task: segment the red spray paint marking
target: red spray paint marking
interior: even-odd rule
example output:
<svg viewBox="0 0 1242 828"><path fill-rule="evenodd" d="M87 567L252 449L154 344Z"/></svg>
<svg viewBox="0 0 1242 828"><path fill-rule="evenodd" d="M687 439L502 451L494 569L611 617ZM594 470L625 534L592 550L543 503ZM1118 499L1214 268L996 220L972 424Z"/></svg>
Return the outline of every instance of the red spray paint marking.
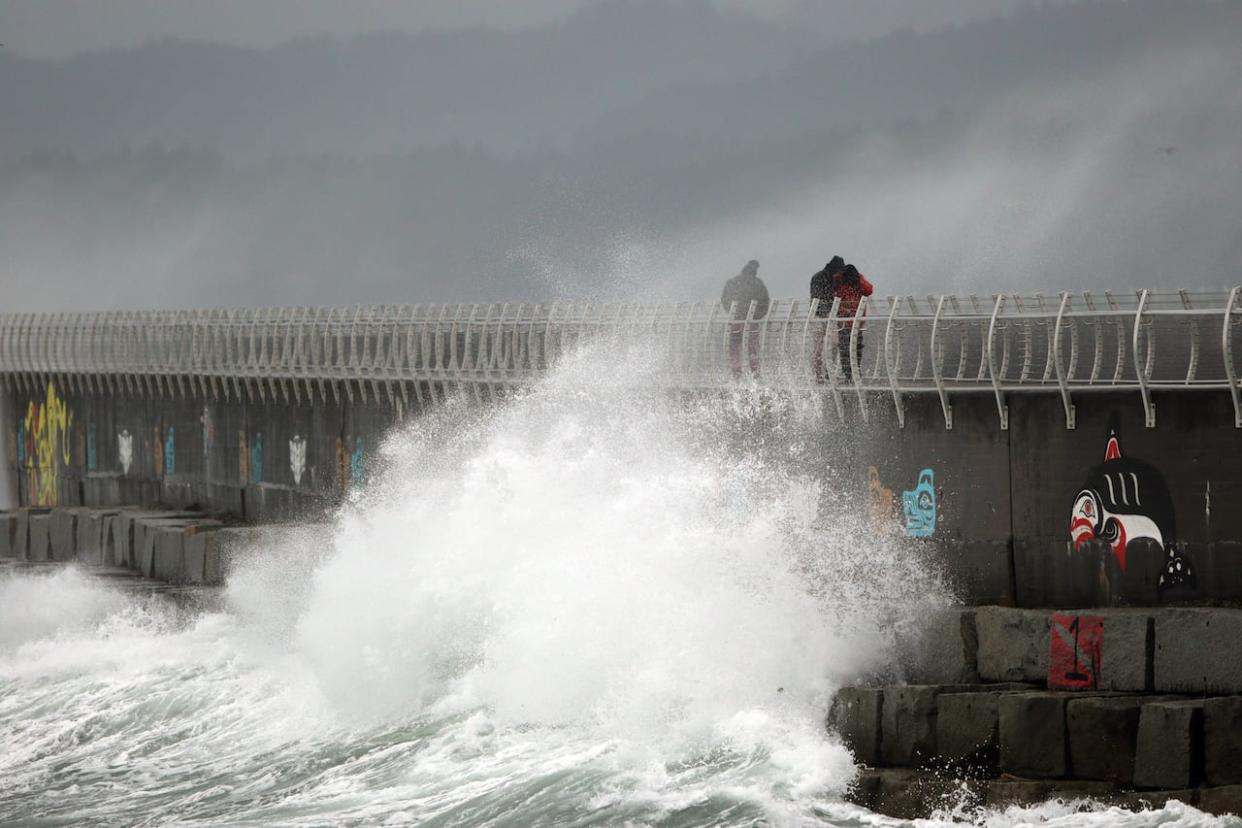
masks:
<svg viewBox="0 0 1242 828"><path fill-rule="evenodd" d="M1049 670L1047 681L1049 689L1074 690L1097 690L1101 662L1103 635L1103 618L1098 616L1076 616L1052 615Z"/></svg>

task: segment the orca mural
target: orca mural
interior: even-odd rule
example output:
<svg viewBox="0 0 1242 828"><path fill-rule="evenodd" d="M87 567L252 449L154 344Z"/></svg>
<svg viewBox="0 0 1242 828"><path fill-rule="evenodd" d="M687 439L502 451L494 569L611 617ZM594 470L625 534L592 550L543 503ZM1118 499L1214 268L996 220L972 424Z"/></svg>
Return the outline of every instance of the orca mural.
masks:
<svg viewBox="0 0 1242 828"><path fill-rule="evenodd" d="M1176 543L1176 522L1171 494L1163 476L1155 467L1144 461L1123 455L1119 435L1118 419L1114 417L1110 425L1103 462L1091 469L1073 504L1070 523L1070 535L1074 550L1080 550L1088 542L1099 541L1108 545L1122 574L1127 570L1127 552L1130 545L1141 539L1156 543L1165 553L1165 562L1157 586L1158 596L1175 587L1197 588L1196 577L1188 557L1178 553Z"/></svg>
<svg viewBox="0 0 1242 828"><path fill-rule="evenodd" d="M906 534L911 537L927 538L934 536L937 517L937 506L933 469L927 468L920 471L915 488L910 491L902 491L902 502L905 521Z"/></svg>

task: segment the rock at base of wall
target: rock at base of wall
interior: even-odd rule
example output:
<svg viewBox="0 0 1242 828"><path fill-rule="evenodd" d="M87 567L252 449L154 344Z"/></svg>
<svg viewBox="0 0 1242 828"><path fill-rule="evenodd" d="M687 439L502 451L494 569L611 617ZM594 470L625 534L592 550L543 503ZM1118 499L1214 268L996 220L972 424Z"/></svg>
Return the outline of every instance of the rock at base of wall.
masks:
<svg viewBox="0 0 1242 828"><path fill-rule="evenodd" d="M1202 778L1204 757L1203 700L1149 701L1142 706L1137 737L1133 784L1142 788L1183 789L1198 785Z"/></svg>
<svg viewBox="0 0 1242 828"><path fill-rule="evenodd" d="M1003 607L979 607L975 614L975 625L978 639L977 662L978 675L985 681L1026 682L1043 682L1047 679L1049 664L1049 639L1051 632L1051 615L1048 611L1015 609Z"/></svg>
<svg viewBox="0 0 1242 828"><path fill-rule="evenodd" d="M1168 608L1155 614L1154 689L1161 692L1194 693L1205 694L1242 692L1242 659L1234 657L1238 641L1242 639L1242 610L1205 608Z"/></svg>
<svg viewBox="0 0 1242 828"><path fill-rule="evenodd" d="M999 764L1001 771L1020 776L1039 778L1064 778L1068 772L1068 751L1066 727L1067 694L1046 692L1007 694L998 699L998 720Z"/></svg>
<svg viewBox="0 0 1242 828"><path fill-rule="evenodd" d="M1230 697L1209 699L1204 702L1204 771L1207 784L1214 786L1222 786L1242 784L1242 697ZM1229 660L1234 660L1234 656L1228 656Z"/></svg>
<svg viewBox="0 0 1242 828"><path fill-rule="evenodd" d="M1205 788L1200 791L1197 807L1210 814L1217 816L1231 815L1242 816L1242 785L1228 785L1214 788Z"/></svg>
<svg viewBox="0 0 1242 828"><path fill-rule="evenodd" d="M1051 799L1109 801L1115 800L1118 794L1116 786L1110 782L1074 780L1038 780L994 779L986 783L984 794L984 805L992 809L1001 809L1012 806L1028 806L1041 804Z"/></svg>
<svg viewBox="0 0 1242 828"><path fill-rule="evenodd" d="M1071 700L1067 703L1066 718L1071 772L1074 777L1089 780L1110 781L1127 786L1132 784L1140 715L1144 701L1142 697L1092 697Z"/></svg>
<svg viewBox="0 0 1242 828"><path fill-rule="evenodd" d="M45 562L51 560L50 538L51 518L50 513L43 512L29 515L29 539L28 560L36 562Z"/></svg>
<svg viewBox="0 0 1242 828"><path fill-rule="evenodd" d="M881 757L881 715L884 691L880 688L858 687L849 687L838 690L829 712L829 727L839 735L843 743L852 753L856 762L871 766L879 764Z"/></svg>
<svg viewBox="0 0 1242 828"><path fill-rule="evenodd" d="M893 818L910 820L925 818L936 811L974 806L983 798L978 786L956 780L949 777L908 769L866 770L860 774L848 798L852 802L873 811Z"/></svg>

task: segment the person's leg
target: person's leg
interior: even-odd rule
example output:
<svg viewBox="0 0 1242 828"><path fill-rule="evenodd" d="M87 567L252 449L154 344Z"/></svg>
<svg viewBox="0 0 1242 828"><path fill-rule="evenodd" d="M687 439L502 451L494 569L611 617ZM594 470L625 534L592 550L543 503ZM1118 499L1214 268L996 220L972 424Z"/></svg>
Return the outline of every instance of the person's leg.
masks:
<svg viewBox="0 0 1242 828"><path fill-rule="evenodd" d="M748 352L750 367L752 375L757 376L759 372L759 349L760 341L758 324L753 324L749 326L748 339Z"/></svg>
<svg viewBox="0 0 1242 828"><path fill-rule="evenodd" d="M734 379L740 378L742 369L741 364L741 343L743 327L741 324L731 324L729 331L729 357L731 373Z"/></svg>
<svg viewBox="0 0 1242 828"><path fill-rule="evenodd" d="M812 345L812 366L813 381L818 384L824 383L826 378L824 367L823 354L825 346L824 340L827 329L826 323L816 322L810 326L810 334L813 338Z"/></svg>

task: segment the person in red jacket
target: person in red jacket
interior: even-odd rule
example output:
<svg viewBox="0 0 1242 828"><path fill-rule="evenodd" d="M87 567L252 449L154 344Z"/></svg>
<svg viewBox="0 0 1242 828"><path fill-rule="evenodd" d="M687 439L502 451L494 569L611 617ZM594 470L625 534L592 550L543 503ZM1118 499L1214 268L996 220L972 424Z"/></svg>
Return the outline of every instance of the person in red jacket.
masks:
<svg viewBox="0 0 1242 828"><path fill-rule="evenodd" d="M833 282L833 296L840 299L837 318L842 321L838 329L838 351L843 372L846 379L852 381L853 375L849 349L853 328L856 320L860 326L856 349L857 362L861 367L863 343L862 327L865 310L859 315L859 308L862 298L872 296L873 286L857 269L853 264L848 264L836 277Z"/></svg>

